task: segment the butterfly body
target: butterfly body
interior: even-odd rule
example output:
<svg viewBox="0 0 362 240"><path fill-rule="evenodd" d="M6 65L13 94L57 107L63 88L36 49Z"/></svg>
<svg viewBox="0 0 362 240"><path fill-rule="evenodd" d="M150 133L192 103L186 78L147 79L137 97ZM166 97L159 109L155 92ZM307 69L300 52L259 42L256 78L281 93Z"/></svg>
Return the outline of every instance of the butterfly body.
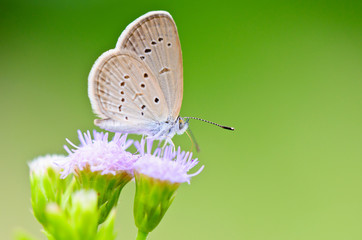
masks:
<svg viewBox="0 0 362 240"><path fill-rule="evenodd" d="M183 134L187 129L189 123L179 116L183 92L183 73L181 48L176 26L170 14L164 11L154 11L146 14L137 19L128 26L119 37L116 48L103 53L94 64L88 78L88 93L93 110L100 119L95 119L95 125L107 130L115 132L132 133L146 135L154 139L162 140L166 139L170 140L175 134Z"/></svg>
<svg viewBox="0 0 362 240"><path fill-rule="evenodd" d="M130 127L112 119L96 119L94 124L103 129L113 132L131 133L136 134L146 135L153 139L158 139L162 140L166 139L170 139L176 134L182 135L188 128L188 121L184 121L180 116L174 122L170 121L160 122L155 122L148 124L146 129L143 125L139 126Z"/></svg>

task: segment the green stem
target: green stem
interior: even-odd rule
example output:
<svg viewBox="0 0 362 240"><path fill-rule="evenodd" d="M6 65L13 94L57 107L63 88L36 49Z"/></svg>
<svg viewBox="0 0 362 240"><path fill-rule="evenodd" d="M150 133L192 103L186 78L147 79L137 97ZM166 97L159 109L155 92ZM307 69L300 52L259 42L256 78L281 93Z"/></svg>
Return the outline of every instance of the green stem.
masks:
<svg viewBox="0 0 362 240"><path fill-rule="evenodd" d="M143 232L139 230L137 235L136 240L146 240L148 235L148 233Z"/></svg>

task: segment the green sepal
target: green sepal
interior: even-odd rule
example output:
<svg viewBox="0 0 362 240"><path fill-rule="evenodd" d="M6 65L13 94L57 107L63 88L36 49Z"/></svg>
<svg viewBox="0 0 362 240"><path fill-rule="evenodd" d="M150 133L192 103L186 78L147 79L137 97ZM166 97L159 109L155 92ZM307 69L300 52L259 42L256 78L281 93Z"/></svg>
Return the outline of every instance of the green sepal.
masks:
<svg viewBox="0 0 362 240"><path fill-rule="evenodd" d="M96 238L96 240L114 240L116 237L115 233L114 235L114 231L115 213L116 213L115 208L113 208L103 223L99 226L98 231Z"/></svg>
<svg viewBox="0 0 362 240"><path fill-rule="evenodd" d="M74 192L70 198L71 200L66 209L61 209L61 207L55 203L51 203L47 205L45 213L46 216L47 224L43 231L49 240L66 240L70 239L75 240L83 240L114 239L113 231L115 214L109 215L106 222L100 226L98 231L99 214L99 210L97 207L98 198L97 193L93 190L79 190L81 191ZM105 238L100 238L101 236L105 236Z"/></svg>
<svg viewBox="0 0 362 240"><path fill-rule="evenodd" d="M97 203L98 199L97 194L94 190L82 190L75 192L72 196L72 205L69 211L69 221L77 233L79 239L95 239L97 231L98 223L98 215Z"/></svg>
<svg viewBox="0 0 362 240"><path fill-rule="evenodd" d="M32 204L33 213L37 220L43 225L46 223L45 210L45 209L48 199L42 187L43 177L39 176L30 176L31 192L31 206Z"/></svg>
<svg viewBox="0 0 362 240"><path fill-rule="evenodd" d="M48 240L57 240L51 235L52 234L48 232L44 229L42 229L41 232L46 236Z"/></svg>
<svg viewBox="0 0 362 240"><path fill-rule="evenodd" d="M121 191L126 184L134 177L125 171L120 172L114 175L112 174L105 174L103 175L99 172L92 172L88 169L84 169L81 171L77 172L76 176L78 189L93 189L97 192L98 196L98 207L100 211L99 221L98 224L103 223L112 209L117 206L118 201Z"/></svg>
<svg viewBox="0 0 362 240"><path fill-rule="evenodd" d="M32 172L30 175L31 197L31 202L34 215L39 222L44 226L46 226L47 222L45 214L45 210L48 203L52 202L64 207L68 203L70 194L74 189L74 180L72 175L71 175L64 179L61 179L59 171L51 167L49 167L43 171L45 172Z"/></svg>
<svg viewBox="0 0 362 240"><path fill-rule="evenodd" d="M134 213L135 223L141 233L148 233L152 231L159 223L161 221L167 210L173 201L175 196L175 192L181 184L179 183L172 183L169 181L163 181L149 177L149 176L135 172L136 190L134 204Z"/></svg>
<svg viewBox="0 0 362 240"><path fill-rule="evenodd" d="M50 236L57 240L63 240L74 239L74 240L78 239L76 233L73 228L73 227L68 220L67 214L55 203L51 203L47 205L46 210L46 217L47 223L45 228L45 232L48 237Z"/></svg>

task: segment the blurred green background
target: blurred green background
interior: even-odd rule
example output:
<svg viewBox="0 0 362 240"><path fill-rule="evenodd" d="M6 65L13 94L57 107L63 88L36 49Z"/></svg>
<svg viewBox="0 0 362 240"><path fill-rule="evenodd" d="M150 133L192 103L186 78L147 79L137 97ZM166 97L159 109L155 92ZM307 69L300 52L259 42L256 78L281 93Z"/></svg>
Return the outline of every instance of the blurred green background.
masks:
<svg viewBox="0 0 362 240"><path fill-rule="evenodd" d="M234 133L196 121L191 122L191 127L201 147L201 151L197 156L206 169L193 179L191 185L184 184L179 190L176 199L158 228L150 235L149 239L237 239L260 240L321 240L362 239L362 6L361 1L106 1L37 0L29 1L1 0L0 5L0 45L1 173L0 221L1 239L10 239L15 231L20 228L44 239L30 209L30 197L27 162L36 157L48 153L65 153L62 147L66 137L77 143L76 130L93 129L93 115L87 95L87 77L93 63L101 53L114 47L121 32L131 21L151 10L167 10L172 14L177 24L182 45L184 64L184 97L181 115L199 117L235 127ZM118 239L135 239L136 232L132 214L134 187L133 183L127 185L120 199L117 221ZM187 150L192 146L186 135L174 137L175 142Z"/></svg>

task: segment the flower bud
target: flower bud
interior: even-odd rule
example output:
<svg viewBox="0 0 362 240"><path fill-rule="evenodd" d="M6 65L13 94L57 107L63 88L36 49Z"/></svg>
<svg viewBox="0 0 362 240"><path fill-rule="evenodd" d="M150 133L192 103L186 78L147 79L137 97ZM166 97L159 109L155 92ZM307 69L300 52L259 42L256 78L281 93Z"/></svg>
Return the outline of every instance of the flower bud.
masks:
<svg viewBox="0 0 362 240"><path fill-rule="evenodd" d="M60 177L60 173L61 169L54 163L64 161L65 156L59 155L48 155L43 157L39 157L31 162L29 163L30 173L31 195L31 201L34 215L40 223L44 226L46 225L46 220L45 213L46 205L51 202L55 203L59 205L64 205L68 200L73 186L72 181L72 176L62 179Z"/></svg>

